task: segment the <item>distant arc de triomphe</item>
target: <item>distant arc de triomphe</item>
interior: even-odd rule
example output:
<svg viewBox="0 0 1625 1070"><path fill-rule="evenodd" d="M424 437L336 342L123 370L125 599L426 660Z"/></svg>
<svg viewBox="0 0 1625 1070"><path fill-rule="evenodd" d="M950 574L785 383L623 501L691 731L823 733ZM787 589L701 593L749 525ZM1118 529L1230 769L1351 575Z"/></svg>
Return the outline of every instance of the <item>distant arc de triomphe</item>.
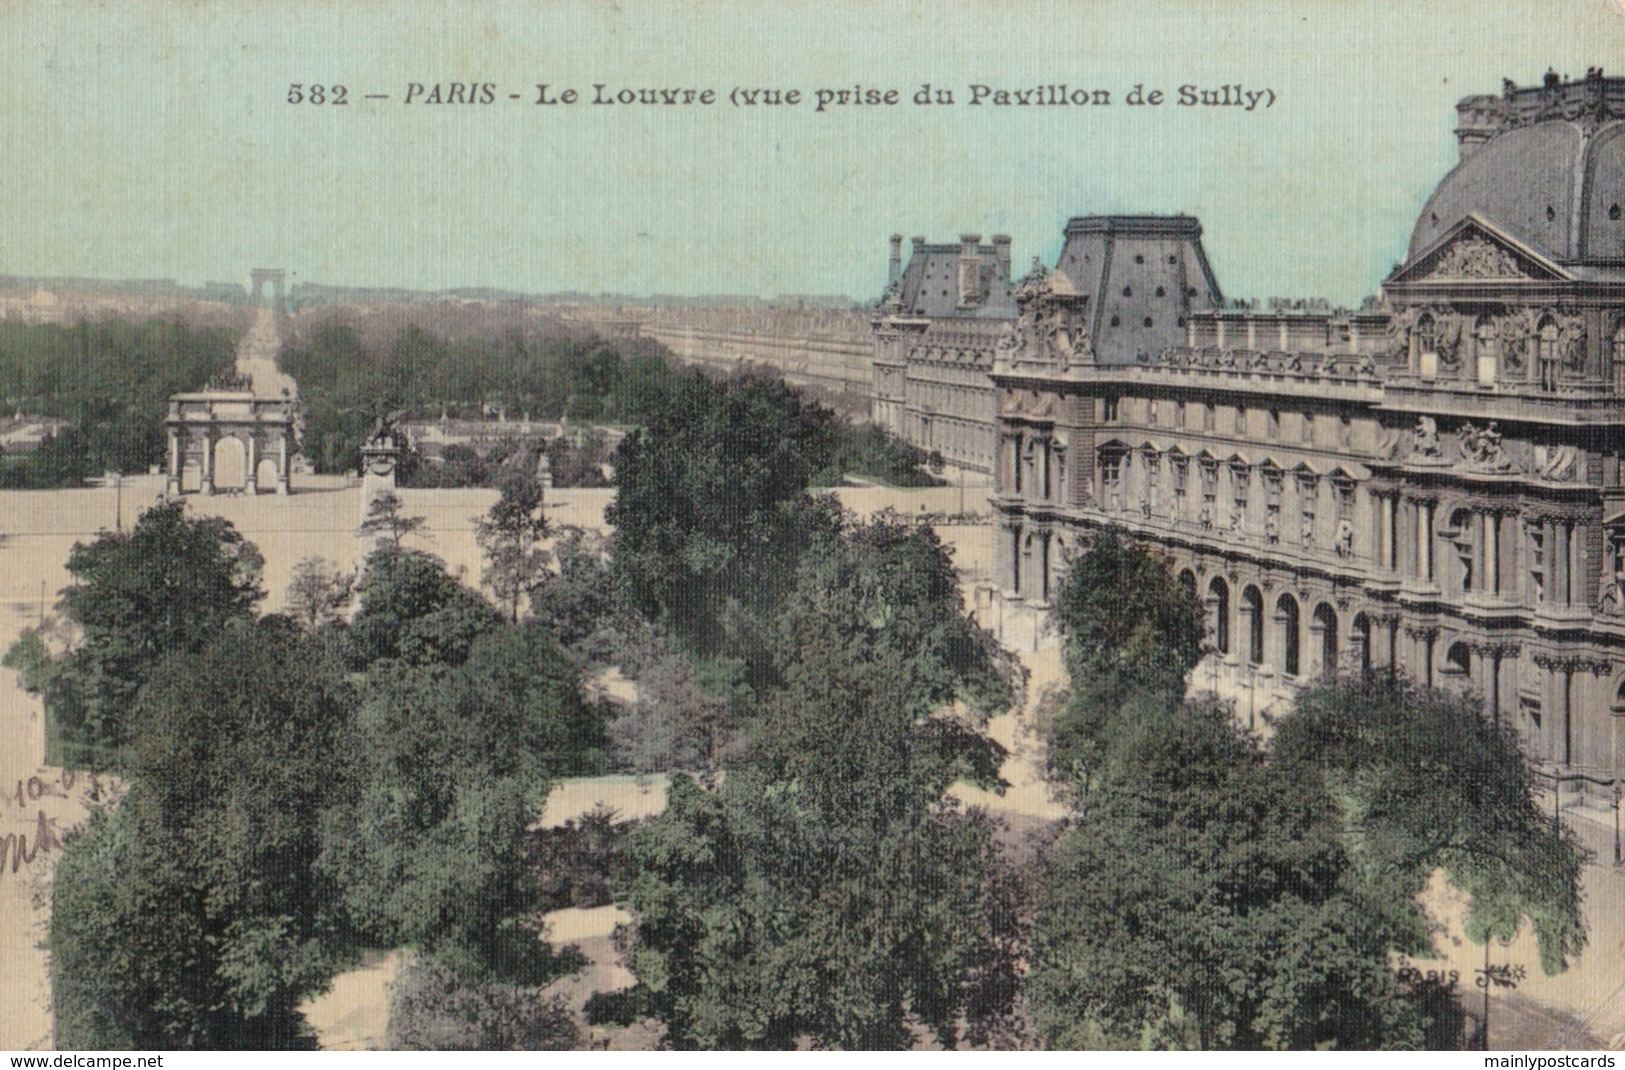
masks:
<svg viewBox="0 0 1625 1070"><path fill-rule="evenodd" d="M256 268L251 270L251 284L250 300L253 305L265 306L265 288L269 285L271 292L270 308L279 313L285 312L284 297L284 289L285 271L281 269Z"/></svg>

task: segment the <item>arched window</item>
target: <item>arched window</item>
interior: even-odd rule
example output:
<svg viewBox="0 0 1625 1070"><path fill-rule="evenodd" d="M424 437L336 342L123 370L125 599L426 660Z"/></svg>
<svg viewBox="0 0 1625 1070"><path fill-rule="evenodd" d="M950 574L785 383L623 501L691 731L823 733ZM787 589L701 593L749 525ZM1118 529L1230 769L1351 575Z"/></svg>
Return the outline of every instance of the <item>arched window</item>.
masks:
<svg viewBox="0 0 1625 1070"><path fill-rule="evenodd" d="M1247 657L1250 664L1257 665L1262 663L1264 656L1264 636L1263 599L1257 587L1249 586L1242 591L1241 610L1247 629Z"/></svg>
<svg viewBox="0 0 1625 1070"><path fill-rule="evenodd" d="M1338 621L1335 611L1330 604L1323 602L1316 607L1312 619L1313 631L1318 634L1320 645L1320 659L1319 672L1323 675L1335 675L1338 667L1339 647Z"/></svg>
<svg viewBox="0 0 1625 1070"><path fill-rule="evenodd" d="M1230 650L1229 609L1229 595L1228 586L1222 578L1215 577L1209 585L1208 599L1210 611L1211 632L1215 649L1221 654L1228 655Z"/></svg>
<svg viewBox="0 0 1625 1070"><path fill-rule="evenodd" d="M1470 652L1467 644L1463 642L1455 642L1447 649L1444 674L1456 677L1464 681L1469 678L1470 670Z"/></svg>
<svg viewBox="0 0 1625 1070"><path fill-rule="evenodd" d="M1296 676L1303 672L1303 660L1298 651L1298 601L1290 595L1281 595L1276 604L1276 623L1280 630L1280 670L1290 676Z"/></svg>
<svg viewBox="0 0 1625 1070"><path fill-rule="evenodd" d="M1357 645L1361 673L1368 673L1372 667L1371 644L1371 627L1369 617L1363 612L1357 614L1354 620L1351 638Z"/></svg>
<svg viewBox="0 0 1625 1070"><path fill-rule="evenodd" d="M1301 674L1300 637L1300 613L1297 601L1290 594L1284 594L1278 599L1275 616L1281 639L1282 669L1285 675L1296 677Z"/></svg>

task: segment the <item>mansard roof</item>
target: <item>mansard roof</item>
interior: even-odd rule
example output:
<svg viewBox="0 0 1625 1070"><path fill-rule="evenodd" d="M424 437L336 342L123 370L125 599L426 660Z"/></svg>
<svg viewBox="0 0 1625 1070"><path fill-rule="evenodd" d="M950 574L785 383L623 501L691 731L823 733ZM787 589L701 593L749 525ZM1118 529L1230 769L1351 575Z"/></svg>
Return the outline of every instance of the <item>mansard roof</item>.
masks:
<svg viewBox="0 0 1625 1070"><path fill-rule="evenodd" d="M980 277L979 302L969 306L960 304L960 262L965 249L963 244L928 244L922 239L915 239L910 258L899 280L899 296L902 314L925 317L999 319L1012 319L1016 314L1009 268L1002 256L1008 256L1008 247L974 243Z"/></svg>

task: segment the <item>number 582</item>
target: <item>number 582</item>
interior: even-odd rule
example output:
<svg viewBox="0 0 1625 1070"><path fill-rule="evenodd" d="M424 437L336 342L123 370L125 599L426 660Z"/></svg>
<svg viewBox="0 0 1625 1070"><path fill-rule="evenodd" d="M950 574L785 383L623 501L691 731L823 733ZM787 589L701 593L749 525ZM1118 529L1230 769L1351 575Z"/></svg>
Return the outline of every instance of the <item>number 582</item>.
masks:
<svg viewBox="0 0 1625 1070"><path fill-rule="evenodd" d="M329 85L325 86L317 84L307 85L295 83L289 85L287 100L288 104L347 105L347 88L342 85Z"/></svg>

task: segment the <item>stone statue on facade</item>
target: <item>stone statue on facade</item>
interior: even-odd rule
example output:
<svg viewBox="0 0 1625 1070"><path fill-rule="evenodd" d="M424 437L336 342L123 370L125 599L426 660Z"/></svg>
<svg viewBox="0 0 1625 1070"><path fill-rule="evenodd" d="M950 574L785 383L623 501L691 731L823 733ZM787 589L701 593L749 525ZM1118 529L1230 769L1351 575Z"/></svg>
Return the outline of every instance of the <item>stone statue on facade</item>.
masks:
<svg viewBox="0 0 1625 1070"><path fill-rule="evenodd" d="M1460 432L1459 450L1469 470L1492 472L1508 471L1513 468L1513 461L1506 453L1502 444L1502 437L1494 421L1490 421L1482 430L1469 423L1463 423Z"/></svg>
<svg viewBox="0 0 1625 1070"><path fill-rule="evenodd" d="M1436 423L1432 417L1420 416L1413 434L1413 443L1411 456L1415 458L1438 458L1441 452Z"/></svg>
<svg viewBox="0 0 1625 1070"><path fill-rule="evenodd" d="M1583 322L1579 316L1566 316L1559 329L1558 354L1566 369L1571 373L1578 374L1583 372L1586 361L1586 332Z"/></svg>
<svg viewBox="0 0 1625 1070"><path fill-rule="evenodd" d="M1335 539L1335 553L1342 558L1348 558L1352 556L1353 525L1346 516L1338 520Z"/></svg>

